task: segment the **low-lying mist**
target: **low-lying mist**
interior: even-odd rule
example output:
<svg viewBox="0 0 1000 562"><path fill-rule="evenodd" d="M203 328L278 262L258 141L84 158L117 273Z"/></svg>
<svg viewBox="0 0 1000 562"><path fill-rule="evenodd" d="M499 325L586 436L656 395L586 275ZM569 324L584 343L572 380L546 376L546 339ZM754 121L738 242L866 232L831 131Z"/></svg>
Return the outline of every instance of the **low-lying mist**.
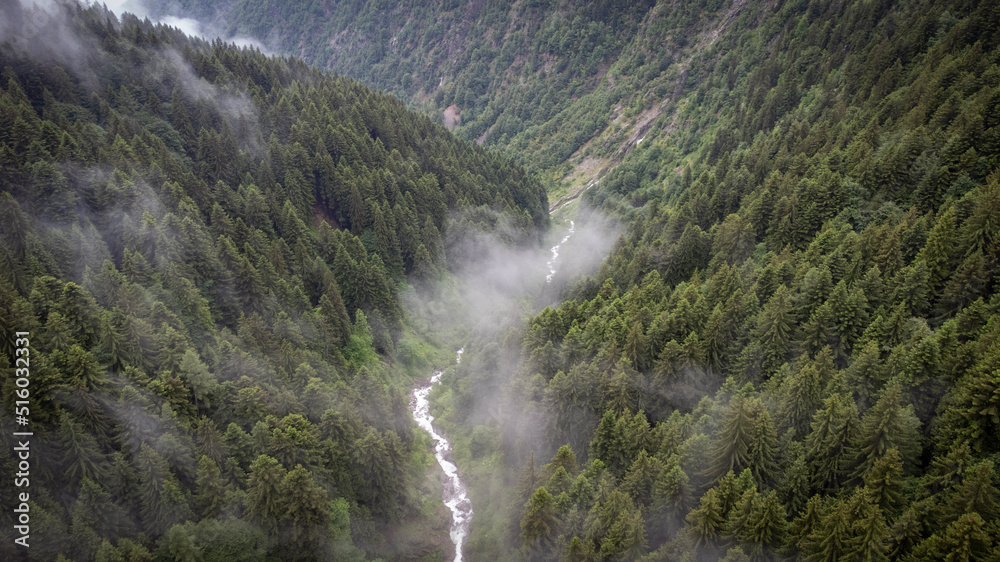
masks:
<svg viewBox="0 0 1000 562"><path fill-rule="evenodd" d="M520 339L530 319L546 307L559 303L574 282L594 273L609 253L621 230L615 221L591 209L578 208L574 217L572 235L558 248L558 257L552 265L556 272L547 283L553 246L560 243L570 230L570 219L553 221L542 242L526 247L514 248L503 234L477 234L461 242L468 251L448 253L450 257L463 256L463 261L452 264L451 273L429 290L409 293L406 302L411 323L443 346L464 347L465 353L462 362L442 378L442 386L454 389L449 422L460 424L469 430L477 426L487 426L489 434L497 436L494 446L499 447L501 440L509 462L517 462L531 450L542 450L545 432L542 412L537 411L541 400L526 402L517 397L525 395L525 389L515 387L524 379L514 376L521 363Z"/></svg>
<svg viewBox="0 0 1000 562"><path fill-rule="evenodd" d="M520 340L531 318L547 307L559 303L578 279L594 273L607 256L622 230L617 223L597 212L579 206L572 219L557 217L543 236L526 244L523 238L527 229L510 228L502 216L488 233L465 228L462 219L453 216L445 236L451 271L430 287L411 292L404 298L410 323L442 347L465 348L461 363L444 371L433 407L445 430L459 429L450 436L465 481L477 483L478 488L469 492L476 511L467 548L470 558L482 553L482 536L497 536L506 527L511 498L511 467L521 465L531 450L543 459L547 419L540 399L525 400L524 377L515 375L522 363ZM470 459L474 462L466 464L459 459Z"/></svg>
<svg viewBox="0 0 1000 562"><path fill-rule="evenodd" d="M490 232L476 232L459 240L449 239L450 273L426 291L409 293L406 304L414 322L447 341L474 354L476 345L491 341L498 341L504 331L523 325L527 318L545 308L558 303L565 289L575 280L596 270L608 254L620 232L620 227L612 220L591 209L581 209L574 221L574 232L560 248L553 266L556 271L549 283L545 280L550 271L546 263L552 259L552 247L561 241L570 228L569 220L555 222L539 244L514 246L508 231L502 225Z"/></svg>
<svg viewBox="0 0 1000 562"><path fill-rule="evenodd" d="M211 40L221 36L226 42L234 44L239 47L255 48L266 54L272 54L273 50L269 49L263 42L254 38L239 36L227 36L225 31L228 26L225 22L208 23L191 17L182 17L172 14L182 12L174 3L154 3L141 0L110 0L103 3L119 17L125 13L131 13L140 18L146 18L154 22L174 27L191 36Z"/></svg>

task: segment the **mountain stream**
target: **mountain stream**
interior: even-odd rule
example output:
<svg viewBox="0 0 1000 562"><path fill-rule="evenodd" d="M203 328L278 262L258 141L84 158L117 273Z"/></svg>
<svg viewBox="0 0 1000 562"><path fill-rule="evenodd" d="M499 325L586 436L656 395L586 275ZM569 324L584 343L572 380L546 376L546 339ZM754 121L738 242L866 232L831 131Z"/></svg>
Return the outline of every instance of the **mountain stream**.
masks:
<svg viewBox="0 0 1000 562"><path fill-rule="evenodd" d="M546 282L550 284L556 273L555 265L559 255L560 247L568 241L575 231L575 223L571 219L569 222L570 226L566 235L561 239L560 243L552 247L550 250L552 257L547 263L546 265L549 270L549 274L546 277Z"/></svg>
<svg viewBox="0 0 1000 562"><path fill-rule="evenodd" d="M453 460L451 443L433 426L434 417L430 414L429 395L434 386L439 383L444 370L438 370L428 379L419 382L415 385L410 403L411 412L418 426L430 434L434 443L434 455L445 475L444 482L443 501L452 514L452 523L450 531L450 537L455 546L455 562L461 562L463 558L462 547L468 535L473 509L465 487L458 474L457 467ZM551 259L547 261L546 266L549 272L546 278L547 284L551 282L556 273L556 262L559 256L560 247L568 241L575 231L575 223L570 219L568 231L559 243L550 249ZM456 363L461 363L462 348L456 352Z"/></svg>
<svg viewBox="0 0 1000 562"><path fill-rule="evenodd" d="M461 562L463 558L462 548L469 531L469 526L473 513L472 504L468 497L466 488L458 476L457 467L452 460L452 445L433 425L434 418L430 413L429 394L434 385L439 384L443 371L438 370L430 378L420 382L415 386L410 403L411 412L417 424L431 435L434 442L434 455L445 474L443 496L443 501L453 515L450 536L455 546L455 562ZM457 351L455 363L460 363L464 348Z"/></svg>

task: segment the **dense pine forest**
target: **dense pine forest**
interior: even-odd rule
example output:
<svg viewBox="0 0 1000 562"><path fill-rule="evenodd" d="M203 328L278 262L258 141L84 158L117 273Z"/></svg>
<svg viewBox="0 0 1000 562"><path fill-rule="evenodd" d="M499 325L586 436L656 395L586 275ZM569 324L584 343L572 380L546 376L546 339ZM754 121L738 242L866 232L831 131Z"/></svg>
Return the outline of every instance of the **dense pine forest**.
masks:
<svg viewBox="0 0 1000 562"><path fill-rule="evenodd" d="M0 14L0 367L3 372L0 447L15 449L15 332L31 332L31 560L452 559L429 438L410 419L407 389L465 352L430 394L431 410L450 439L475 512L464 553L469 560L964 560L1000 559L1000 5L972 0L585 1L519 0L455 2L175 0L146 8L151 15L197 17L208 32L254 39L281 56L186 36L174 28L65 1L38 10L3 4ZM599 269L517 298L508 311L458 301L490 294L457 289L471 270L527 276L516 262L573 218L578 228L618 221L613 248ZM15 542L15 488L0 485L0 558L24 555ZM0 478L16 473L16 458L0 454Z"/></svg>
<svg viewBox="0 0 1000 562"><path fill-rule="evenodd" d="M612 108L640 89L650 70L634 77L635 68L625 68L606 77L613 62L628 52L643 27L655 35L656 52L649 61L659 74L672 60L672 50L685 42L683 35L704 11L714 12L720 6L698 6L689 2L667 3L655 12L653 0L628 2L605 0L579 2L535 0L397 2L302 0L235 0L221 3L207 0L171 0L146 6L151 13L190 16L226 37L252 38L275 50L300 57L314 66L331 69L407 99L412 106L439 115L448 114L445 122L464 138L505 148L508 154L536 172L558 167L599 130L607 126ZM658 11L657 21L647 21Z"/></svg>
<svg viewBox="0 0 1000 562"><path fill-rule="evenodd" d="M452 424L469 432L464 461L482 506L469 549L476 555L507 551L515 559L620 560L993 560L1000 556L1000 298L996 276L1000 242L1000 8L985 2L786 2L722 6L723 15L693 38L683 62L648 80L642 130L601 133L591 146L621 160L581 197L587 206L621 217L628 228L598 273L577 283L560 305L545 310L499 342L475 341L441 398ZM642 36L633 44L640 55L654 42ZM506 398L498 405L486 398L501 391Z"/></svg>
<svg viewBox="0 0 1000 562"><path fill-rule="evenodd" d="M30 11L16 2L3 4L0 56L0 314L3 381L1 558L104 560L370 559L434 552L426 530L438 526L440 492L425 492L426 439L409 418L406 367L429 370L427 347L405 329L401 292L419 290L446 273L469 232L502 230L509 245L534 245L547 222L547 201L541 186L508 159L451 136L444 128L353 81L310 69L301 61L189 38L171 28L68 2ZM15 332L30 332L30 425L32 460L29 489L14 487ZM30 491L31 548L15 545L16 492Z"/></svg>

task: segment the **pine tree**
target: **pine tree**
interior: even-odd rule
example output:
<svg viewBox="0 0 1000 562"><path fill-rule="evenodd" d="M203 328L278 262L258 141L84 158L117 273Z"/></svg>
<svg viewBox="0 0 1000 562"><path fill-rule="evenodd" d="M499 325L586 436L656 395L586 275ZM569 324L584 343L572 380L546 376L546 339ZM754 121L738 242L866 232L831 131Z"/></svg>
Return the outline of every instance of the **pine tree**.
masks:
<svg viewBox="0 0 1000 562"><path fill-rule="evenodd" d="M284 506L282 520L289 528L289 535L298 555L311 555L318 554L316 548L326 541L327 526L330 520L330 511L326 490L316 483L311 473L300 465L288 471L281 483L281 501Z"/></svg>
<svg viewBox="0 0 1000 562"><path fill-rule="evenodd" d="M560 446L556 454L552 459L549 466L553 470L557 468L562 468L571 476L576 476L578 472L577 458L575 454L572 450L569 445Z"/></svg>
<svg viewBox="0 0 1000 562"><path fill-rule="evenodd" d="M678 527L694 503L695 499L694 489L689 480L688 476L680 466L676 465L668 469L663 470L653 484L653 499L654 509L663 513L666 523L665 528L670 529Z"/></svg>
<svg viewBox="0 0 1000 562"><path fill-rule="evenodd" d="M901 513L892 524L889 531L889 555L891 559L898 559L911 552L914 547L922 541L927 534L926 529L926 517L932 501L926 500L910 503L908 508Z"/></svg>
<svg viewBox="0 0 1000 562"><path fill-rule="evenodd" d="M990 371L988 367L984 369L976 369L961 378L956 385L951 396L945 399L949 406L942 415L945 421L942 428L942 436L946 442L954 440L967 443L974 451L981 452L996 450L1000 428L1000 368Z"/></svg>
<svg viewBox="0 0 1000 562"><path fill-rule="evenodd" d="M627 445L618 419L613 411L605 410L590 445L591 456L602 461L607 468L614 474L624 474L628 462L627 453Z"/></svg>
<svg viewBox="0 0 1000 562"><path fill-rule="evenodd" d="M178 364L179 373L183 379L192 390L196 409L202 403L206 408L212 404L207 400L217 384L216 378L208 369L193 349L187 349Z"/></svg>
<svg viewBox="0 0 1000 562"><path fill-rule="evenodd" d="M524 515L521 521L521 535L525 546L543 552L552 544L558 521L555 515L554 499L544 487L539 487L531 496L524 508Z"/></svg>
<svg viewBox="0 0 1000 562"><path fill-rule="evenodd" d="M859 481L883 455L893 448L897 448L900 453L904 468L914 462L920 450L919 438L919 422L913 413L912 406L903 407L901 403L902 399L902 389L897 383L888 387L883 395L873 408L867 412L862 420L860 429L851 446L855 468L852 477Z"/></svg>
<svg viewBox="0 0 1000 562"><path fill-rule="evenodd" d="M993 484L994 465L991 460L984 460L968 468L962 476L962 482L957 485L943 507L943 519L948 520L958 519L962 514L977 513L987 521L995 520L1000 514L1000 492Z"/></svg>
<svg viewBox="0 0 1000 562"><path fill-rule="evenodd" d="M857 504L853 530L854 536L847 555L848 559L875 560L887 560L886 540L889 530L882 512L880 508L872 502L866 491L862 490L856 494L857 500L853 499Z"/></svg>
<svg viewBox="0 0 1000 562"><path fill-rule="evenodd" d="M738 541L751 560L773 560L785 539L785 530L787 526L785 509L774 491L770 490L766 493L754 495L749 512L737 535Z"/></svg>
<svg viewBox="0 0 1000 562"><path fill-rule="evenodd" d="M753 420L752 437L749 449L748 466L758 484L763 484L770 481L773 474L778 469L775 459L778 449L778 442L775 428L767 408L761 407Z"/></svg>
<svg viewBox="0 0 1000 562"><path fill-rule="evenodd" d="M645 525L641 510L636 507L628 495L619 490L614 490L592 508L586 522L587 535L598 547L598 553L604 559L620 557L635 558L646 548Z"/></svg>
<svg viewBox="0 0 1000 562"><path fill-rule="evenodd" d="M718 496L717 488L711 488L699 499L699 507L689 512L687 516L687 522L691 531L694 535L698 546L710 544L719 538L723 529L726 520L724 511Z"/></svg>
<svg viewBox="0 0 1000 562"><path fill-rule="evenodd" d="M763 346L768 359L765 368L765 373L773 373L785 359L787 352L787 346L792 334L792 328L795 317L793 311L790 291L782 284L776 290L759 315L756 335Z"/></svg>
<svg viewBox="0 0 1000 562"><path fill-rule="evenodd" d="M811 469L813 488L822 491L832 491L837 489L849 472L853 455L851 447L858 435L857 409L852 398L833 395L824 402L824 408L816 412L812 425L812 432L805 438L806 457Z"/></svg>
<svg viewBox="0 0 1000 562"><path fill-rule="evenodd" d="M819 526L815 527L802 544L801 548L805 560L816 561L836 560L852 555L853 519L848 501L838 501L823 519Z"/></svg>
<svg viewBox="0 0 1000 562"><path fill-rule="evenodd" d="M918 260L898 273L894 282L895 290L891 300L896 303L902 303L911 316L923 316L927 312L930 303L929 270L927 263L922 260Z"/></svg>
<svg viewBox="0 0 1000 562"><path fill-rule="evenodd" d="M922 259L927 264L928 272L928 286L932 294L936 294L950 274L953 260L952 252L954 246L953 242L957 224L955 206L949 205L938 216L934 226L928 236L926 243L918 255L918 259Z"/></svg>
<svg viewBox="0 0 1000 562"><path fill-rule="evenodd" d="M880 509L882 513L890 516L896 513L903 503L902 488L903 470L902 459L898 449L892 448L885 455L876 461L864 476L864 487L868 496L874 505Z"/></svg>
<svg viewBox="0 0 1000 562"><path fill-rule="evenodd" d="M353 460L357 475L363 474L368 480L369 484L361 495L362 499L377 513L386 514L391 506L397 501L397 495L400 491L400 474L397 473L395 463L391 462L390 452L386 439L374 428L369 428L368 433L353 444Z"/></svg>
<svg viewBox="0 0 1000 562"><path fill-rule="evenodd" d="M943 288L936 309L938 316L947 318L954 315L981 296L990 282L995 261L989 261L981 251L976 251L969 254L961 263Z"/></svg>
<svg viewBox="0 0 1000 562"><path fill-rule="evenodd" d="M916 559L929 559L967 561L983 561L992 559L995 555L994 542L987 528L987 524L978 513L970 513L962 516L947 527L943 532L939 531L925 540L914 549L912 557Z"/></svg>
<svg viewBox="0 0 1000 562"><path fill-rule="evenodd" d="M277 530L280 519L285 515L282 483L287 473L285 469L274 459L265 455L259 455L250 467L245 504L249 519L268 531L272 532Z"/></svg>
<svg viewBox="0 0 1000 562"><path fill-rule="evenodd" d="M74 484L83 479L88 479L94 481L101 481L105 473L105 457L101 453L96 439L77 422L73 420L69 414L63 412L61 416L57 434L58 447L62 452L60 464L63 468L63 475L67 483Z"/></svg>
<svg viewBox="0 0 1000 562"><path fill-rule="evenodd" d="M852 351L863 333L868 321L868 314L870 305L863 289L855 285L848 291L846 282L842 279L835 287L828 301L831 306L837 333L836 344L833 350L838 358L843 357Z"/></svg>
<svg viewBox="0 0 1000 562"><path fill-rule="evenodd" d="M620 416L627 416L634 412L642 409L641 396L639 389L639 375L632 367L627 359L618 362L609 378L607 386L607 401L605 405L605 410Z"/></svg>
<svg viewBox="0 0 1000 562"><path fill-rule="evenodd" d="M111 499L110 495L97 484L89 479L85 479L81 482L79 495L71 510L71 539L73 543L73 548L82 553L92 553L98 549L103 537L115 538L126 533L134 533L135 529L124 524L128 519L128 515L121 510Z"/></svg>
<svg viewBox="0 0 1000 562"><path fill-rule="evenodd" d="M714 478L720 478L730 471L740 471L749 467L755 479L760 482L767 480L774 467L774 456L776 449L776 439L775 430L768 411L758 399L738 395L730 401L729 410L722 422L712 459Z"/></svg>
<svg viewBox="0 0 1000 562"><path fill-rule="evenodd" d="M182 522L191 516L187 501L178 482L170 471L166 462L159 454L143 442L140 448L136 463L139 475L139 490L144 526L149 533L156 535L161 534L173 524Z"/></svg>
<svg viewBox="0 0 1000 562"><path fill-rule="evenodd" d="M197 431L196 435L198 450L199 453L206 455L217 464L224 463L228 455L228 451L222 435L219 432L214 422L210 419L202 418L196 424Z"/></svg>
<svg viewBox="0 0 1000 562"><path fill-rule="evenodd" d="M803 362L800 368L794 370L783 380L781 394L782 398L781 419L786 420L795 437L799 437L806 434L815 413L821 406L820 397L824 386L823 374L817 365L818 361L807 361Z"/></svg>
<svg viewBox="0 0 1000 562"><path fill-rule="evenodd" d="M221 477L221 472L216 462L204 454L199 458L196 479L196 492L194 498L194 508L200 518L211 518L219 513L224 504L225 497L225 486Z"/></svg>
<svg viewBox="0 0 1000 562"><path fill-rule="evenodd" d="M731 471L736 472L741 470L748 464L750 448L752 439L754 416L752 401L741 394L731 400L728 412L722 423L713 458L713 471L716 477L720 477Z"/></svg>
<svg viewBox="0 0 1000 562"><path fill-rule="evenodd" d="M815 546L812 537L822 523L828 513L823 497L817 494L811 497L806 501L804 509L792 520L787 529L786 540L784 551L794 556L804 555L812 551Z"/></svg>
<svg viewBox="0 0 1000 562"><path fill-rule="evenodd" d="M834 312L829 303L823 303L813 311L812 315L802 328L802 347L811 354L826 346L839 346L836 337L836 321Z"/></svg>
<svg viewBox="0 0 1000 562"><path fill-rule="evenodd" d="M800 441L792 444L785 453L785 458L791 458L791 464L785 469L782 482L779 488L779 492L790 514L798 514L808 501L811 487L809 466L804 448Z"/></svg>
<svg viewBox="0 0 1000 562"><path fill-rule="evenodd" d="M565 555L566 559L581 562L585 562L599 559L595 555L592 544L579 538L578 536L574 536L566 548Z"/></svg>
<svg viewBox="0 0 1000 562"><path fill-rule="evenodd" d="M540 478L537 473L534 461L534 452L532 449L519 472L516 493L510 502L510 512L516 514L520 514L524 507L529 501L538 487ZM520 536L521 531L520 524L520 518L516 515L509 520L510 527L509 529L510 537L518 537L517 543L524 543Z"/></svg>
<svg viewBox="0 0 1000 562"><path fill-rule="evenodd" d="M175 525L181 524L192 519L194 515L189 505L189 496L175 478L169 478L164 481L162 494L161 513L156 522L156 534L160 534Z"/></svg>

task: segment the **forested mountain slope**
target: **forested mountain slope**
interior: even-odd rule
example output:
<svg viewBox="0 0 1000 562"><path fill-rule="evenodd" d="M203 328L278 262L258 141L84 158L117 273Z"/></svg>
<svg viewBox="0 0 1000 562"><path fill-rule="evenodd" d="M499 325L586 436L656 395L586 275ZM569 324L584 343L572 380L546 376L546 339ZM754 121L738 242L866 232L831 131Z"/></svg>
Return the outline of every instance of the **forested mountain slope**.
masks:
<svg viewBox="0 0 1000 562"><path fill-rule="evenodd" d="M508 516L481 518L468 546L476 553L519 549L517 557L540 559L772 560L995 559L1000 553L1000 416L1000 299L997 276L1000 239L1000 7L978 2L790 2L734 4L710 42L647 83L666 92L638 143L631 144L620 165L582 196L588 205L624 218L628 229L598 275L583 281L564 303L535 316L524 331L496 343L472 341L444 396L452 423L473 435L464 466L504 471L502 489L518 496L484 492L479 504ZM478 446L492 435L503 454ZM486 398L503 391L507 398L498 406Z"/></svg>
<svg viewBox="0 0 1000 562"><path fill-rule="evenodd" d="M607 0L590 2L503 0L499 2L402 2L299 0L284 2L177 0L147 6L151 13L193 17L224 37L251 37L282 53L300 56L309 64L354 77L373 87L396 94L418 107L442 117L462 137L511 148L508 152L534 171L557 167L599 131L609 126L612 109L631 103L643 81L665 69L692 36L716 14L719 1L700 6L687 2L667 3L654 9L655 1L619 2ZM635 41L648 35L653 37L655 52L646 67L645 47Z"/></svg>
<svg viewBox="0 0 1000 562"><path fill-rule="evenodd" d="M466 231L502 228L510 245L533 245L548 219L545 192L509 160L453 137L444 128L351 80L312 70L299 61L189 38L174 29L66 1L31 11L14 2L0 7L0 365L3 371L2 448L10 453L14 428L33 431L30 489L0 486L3 506L14 506L15 492L30 492L31 559L120 560L170 559L245 560L316 558L355 559L433 553L427 528L435 515L418 492L429 458L424 437L413 432L404 386L385 361L420 361L401 341L403 322L399 293L408 283L431 283L453 260L451 243ZM30 425L15 426L14 332L30 332ZM15 559L14 514L6 507L0 517L0 558ZM3 454L0 473L14 475L16 458ZM426 530L399 537L409 524Z"/></svg>
<svg viewBox="0 0 1000 562"><path fill-rule="evenodd" d="M436 400L476 509L466 553L471 559L674 560L991 560L1000 556L1000 295L1000 6L975 1L575 2L267 2L178 0L166 6L402 95L416 107L460 117L457 134L501 146L552 184L575 166L586 172L585 206L622 219L626 230L602 269L520 329L469 337L461 365L445 374ZM94 48L69 58L36 45L31 57L4 46L0 151L4 184L0 297L4 329L38 333L32 414L48 464L36 475L44 485L31 515L56 538L40 558L77 551L108 559L132 553L227 558L227 554L356 557L428 552L396 543L390 525L425 516L414 489L424 447L376 354L406 359L397 294L404 274L419 285L454 260L462 230L498 227L523 244L546 224L544 194L510 162L447 136L442 129L347 80L323 76L297 62L185 39L168 29L91 9L71 34Z"/></svg>

